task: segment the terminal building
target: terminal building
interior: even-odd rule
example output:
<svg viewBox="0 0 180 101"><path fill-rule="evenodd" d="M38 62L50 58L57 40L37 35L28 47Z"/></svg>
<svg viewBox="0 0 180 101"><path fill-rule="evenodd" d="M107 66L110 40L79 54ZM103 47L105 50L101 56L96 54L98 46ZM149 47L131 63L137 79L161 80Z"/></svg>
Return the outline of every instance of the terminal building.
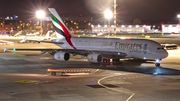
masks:
<svg viewBox="0 0 180 101"><path fill-rule="evenodd" d="M162 27L162 33L180 33L180 24L163 24Z"/></svg>
<svg viewBox="0 0 180 101"><path fill-rule="evenodd" d="M126 33L124 34L129 33L150 33L151 31L151 26L149 25L119 25L117 26L116 27L116 32L119 33ZM110 33L114 33L114 25L109 26L107 25L91 25L92 31L92 33L96 33L103 32L108 33L110 30Z"/></svg>

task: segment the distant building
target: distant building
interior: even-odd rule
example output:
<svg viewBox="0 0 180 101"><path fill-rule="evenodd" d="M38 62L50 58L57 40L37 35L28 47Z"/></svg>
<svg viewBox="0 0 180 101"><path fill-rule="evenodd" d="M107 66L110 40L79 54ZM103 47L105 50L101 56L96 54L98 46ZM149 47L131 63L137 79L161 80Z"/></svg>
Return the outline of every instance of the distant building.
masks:
<svg viewBox="0 0 180 101"><path fill-rule="evenodd" d="M163 24L162 27L162 33L180 33L180 25L178 24Z"/></svg>
<svg viewBox="0 0 180 101"><path fill-rule="evenodd" d="M130 33L150 33L151 31L151 26L149 25L118 25L116 28L116 32L119 33L125 33L123 34ZM104 32L108 32L111 31L109 32L114 33L114 27L112 24L109 28L108 25L91 25L92 29L92 33Z"/></svg>
<svg viewBox="0 0 180 101"><path fill-rule="evenodd" d="M12 25L7 25L1 24L0 27L0 31L4 31L7 30L5 31L10 31L14 28L13 27Z"/></svg>

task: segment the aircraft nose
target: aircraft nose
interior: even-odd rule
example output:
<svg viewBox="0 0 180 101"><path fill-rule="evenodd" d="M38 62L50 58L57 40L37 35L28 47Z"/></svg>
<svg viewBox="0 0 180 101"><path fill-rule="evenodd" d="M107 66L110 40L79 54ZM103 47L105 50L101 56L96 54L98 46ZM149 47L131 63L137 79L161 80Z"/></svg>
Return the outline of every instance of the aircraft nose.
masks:
<svg viewBox="0 0 180 101"><path fill-rule="evenodd" d="M164 58L168 57L168 52L164 49L162 53L163 57Z"/></svg>

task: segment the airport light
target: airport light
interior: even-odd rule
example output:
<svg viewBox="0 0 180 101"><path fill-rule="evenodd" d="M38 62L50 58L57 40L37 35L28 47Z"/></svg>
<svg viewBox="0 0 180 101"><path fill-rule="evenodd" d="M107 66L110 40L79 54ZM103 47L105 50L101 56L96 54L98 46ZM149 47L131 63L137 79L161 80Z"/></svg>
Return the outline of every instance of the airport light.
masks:
<svg viewBox="0 0 180 101"><path fill-rule="evenodd" d="M91 32L91 23L89 21L88 25L89 33Z"/></svg>
<svg viewBox="0 0 180 101"><path fill-rule="evenodd" d="M113 16L113 15L112 11L108 10L107 9L104 13L105 18L107 19L111 19Z"/></svg>
<svg viewBox="0 0 180 101"><path fill-rule="evenodd" d="M45 17L45 12L41 10L37 10L39 11L36 11L36 14L37 18L42 19Z"/></svg>
<svg viewBox="0 0 180 101"><path fill-rule="evenodd" d="M43 27L42 24L43 20L45 17L45 11L41 10L37 10L39 11L36 11L36 17L40 19L41 21L41 25L40 23L41 29L41 33L42 35L42 31Z"/></svg>
<svg viewBox="0 0 180 101"><path fill-rule="evenodd" d="M172 27L172 25L167 26L170 27Z"/></svg>
<svg viewBox="0 0 180 101"><path fill-rule="evenodd" d="M136 25L136 27L139 27L139 25Z"/></svg>
<svg viewBox="0 0 180 101"><path fill-rule="evenodd" d="M131 25L127 26L131 28L132 26Z"/></svg>
<svg viewBox="0 0 180 101"><path fill-rule="evenodd" d="M110 34L110 20L113 16L113 15L112 11L109 10L105 10L104 15L107 20L108 18L108 32L109 30L108 37Z"/></svg>
<svg viewBox="0 0 180 101"><path fill-rule="evenodd" d="M125 27L125 25L121 25L121 27Z"/></svg>
<svg viewBox="0 0 180 101"><path fill-rule="evenodd" d="M114 37L116 37L116 16L117 12L116 14L116 9L117 3L116 5L116 0L112 0L114 1L114 6L113 4L114 8L113 6L114 10L114 13L113 11L114 17L113 15L114 19Z"/></svg>
<svg viewBox="0 0 180 101"><path fill-rule="evenodd" d="M178 20L178 24L180 24L180 14L177 15Z"/></svg>
<svg viewBox="0 0 180 101"><path fill-rule="evenodd" d="M178 20L178 24L180 24L180 14L177 15ZM178 33L180 33L179 31L179 27L178 29Z"/></svg>

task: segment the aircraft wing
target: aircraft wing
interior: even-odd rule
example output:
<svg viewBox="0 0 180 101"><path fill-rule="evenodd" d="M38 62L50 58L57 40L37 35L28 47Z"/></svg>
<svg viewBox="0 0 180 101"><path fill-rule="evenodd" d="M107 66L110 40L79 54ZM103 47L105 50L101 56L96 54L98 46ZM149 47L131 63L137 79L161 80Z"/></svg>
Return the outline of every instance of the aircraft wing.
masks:
<svg viewBox="0 0 180 101"><path fill-rule="evenodd" d="M12 51L41 51L41 54L48 52L50 53L54 53L60 51L67 52L73 54L81 55L86 56L91 53L98 53L102 55L103 57L110 58L122 58L128 55L122 52L113 52L98 50L87 50L75 49L77 50L73 49L51 49L37 48L4 48L4 52L11 50Z"/></svg>
<svg viewBox="0 0 180 101"><path fill-rule="evenodd" d="M56 41L58 42L54 41L50 41L46 40L48 41L44 40L29 40L29 39L26 41L37 42L49 43L58 44L64 44L64 42L60 42Z"/></svg>

